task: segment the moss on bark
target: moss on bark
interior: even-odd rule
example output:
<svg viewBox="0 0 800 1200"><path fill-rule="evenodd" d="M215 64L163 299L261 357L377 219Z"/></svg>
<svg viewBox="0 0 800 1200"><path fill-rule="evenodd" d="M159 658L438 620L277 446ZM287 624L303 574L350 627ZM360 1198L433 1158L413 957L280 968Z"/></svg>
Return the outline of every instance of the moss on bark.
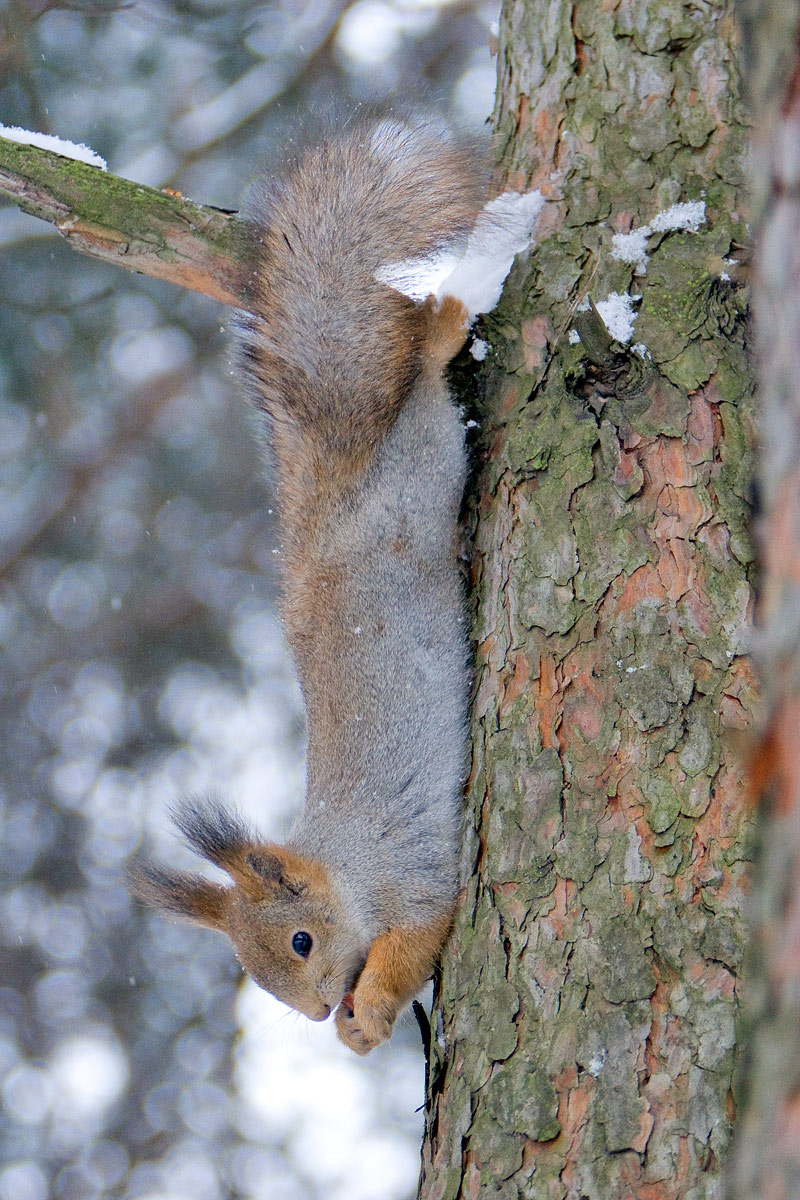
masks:
<svg viewBox="0 0 800 1200"><path fill-rule="evenodd" d="M233 215L186 199L178 194L146 187L52 152L0 137L0 192L12 198L22 210L51 223L78 250L127 269L139 271L209 295L225 303L242 306L245 301L253 232L249 225Z"/></svg>

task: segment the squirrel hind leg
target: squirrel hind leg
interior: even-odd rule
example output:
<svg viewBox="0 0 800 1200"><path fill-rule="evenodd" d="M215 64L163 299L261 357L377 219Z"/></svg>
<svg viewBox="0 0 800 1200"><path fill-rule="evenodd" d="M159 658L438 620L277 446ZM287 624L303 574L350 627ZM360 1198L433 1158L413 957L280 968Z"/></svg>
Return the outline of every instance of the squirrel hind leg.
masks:
<svg viewBox="0 0 800 1200"><path fill-rule="evenodd" d="M436 297L432 295L425 302L423 307L425 322L425 365L430 369L441 371L461 349L465 342L471 322L469 312L462 301L452 296Z"/></svg>

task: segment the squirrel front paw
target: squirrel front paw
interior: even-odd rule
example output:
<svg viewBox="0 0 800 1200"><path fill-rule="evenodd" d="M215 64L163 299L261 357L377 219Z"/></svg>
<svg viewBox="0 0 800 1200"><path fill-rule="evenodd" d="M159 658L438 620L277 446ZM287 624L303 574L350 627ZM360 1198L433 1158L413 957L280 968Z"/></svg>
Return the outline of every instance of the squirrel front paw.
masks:
<svg viewBox="0 0 800 1200"><path fill-rule="evenodd" d="M348 993L341 1002L336 1014L336 1027L340 1039L355 1052L363 1056L390 1037L397 1014L396 999L388 993L368 985L359 985L353 993Z"/></svg>

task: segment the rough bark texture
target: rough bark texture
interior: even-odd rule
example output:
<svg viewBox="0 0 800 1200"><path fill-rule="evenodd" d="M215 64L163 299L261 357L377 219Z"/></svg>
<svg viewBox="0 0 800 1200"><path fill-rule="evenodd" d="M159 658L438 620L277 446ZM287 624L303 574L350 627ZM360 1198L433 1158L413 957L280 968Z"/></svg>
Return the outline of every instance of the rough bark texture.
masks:
<svg viewBox="0 0 800 1200"><path fill-rule="evenodd" d="M754 160L760 212L754 290L764 451L761 473L766 514L762 534L765 573L762 610L764 674L767 705L767 726L761 758L771 803L765 804L752 973L754 983L749 999L752 1035L746 1079L747 1091L728 1192L732 1200L787 1200L800 1194L800 810L800 458L800 92L800 15L796 5L748 0L740 5L745 34L746 58L754 111Z"/></svg>
<svg viewBox="0 0 800 1200"><path fill-rule="evenodd" d="M218 209L194 203L181 196L149 188L118 177L87 164L41 149L0 138L0 193L8 196L24 211L52 223L74 249L119 266L156 277L208 295L227 304L243 307L250 259L248 242L253 233L247 223Z"/></svg>
<svg viewBox="0 0 800 1200"><path fill-rule="evenodd" d="M551 196L530 262L518 264L501 306L487 324L490 353L475 493L473 574L477 675L463 898L441 982L442 1012L432 1045L430 1106L420 1194L426 1200L484 1197L682 1197L716 1197L733 1115L738 975L743 948L743 888L748 876L750 818L741 769L728 731L748 726L754 706L753 675L744 653L751 601L747 528L752 440L751 391L744 339L745 293L727 259L747 238L739 194L746 131L738 98L735 24L725 3L629 0L508 0L500 24L501 83L495 121L503 184L542 188ZM644 224L673 203L702 198L708 218L699 231L656 234L649 239L646 274L612 256L612 235ZM644 358L610 342L592 311L577 319L584 341L573 345L568 336L579 301L628 290L641 297L633 340L648 347Z"/></svg>

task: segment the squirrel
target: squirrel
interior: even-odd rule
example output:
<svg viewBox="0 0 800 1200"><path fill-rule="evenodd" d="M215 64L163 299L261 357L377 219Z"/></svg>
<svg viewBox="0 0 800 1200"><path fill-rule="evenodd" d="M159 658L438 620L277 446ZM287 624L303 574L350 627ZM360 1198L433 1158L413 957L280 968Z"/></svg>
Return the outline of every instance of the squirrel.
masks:
<svg viewBox="0 0 800 1200"><path fill-rule="evenodd" d="M232 887L146 861L134 868L134 892L150 904L229 935L242 965L257 984L316 1022L336 1011L337 1034L356 1053L365 1054L390 1037L397 1014L430 977L450 929L454 910L465 773L469 674L465 606L457 553L457 521L466 475L465 434L443 372L465 341L471 315L457 298L412 300L380 279L387 262L432 257L467 239L482 205L483 172L477 151L427 129L386 122L352 130L298 154L281 182L263 184L256 203L257 244L248 313L239 322L250 393L266 418L282 532L283 584L282 614L307 708L307 791L305 805L284 846L266 841L216 801L184 802L172 814L193 849L228 874Z"/></svg>

